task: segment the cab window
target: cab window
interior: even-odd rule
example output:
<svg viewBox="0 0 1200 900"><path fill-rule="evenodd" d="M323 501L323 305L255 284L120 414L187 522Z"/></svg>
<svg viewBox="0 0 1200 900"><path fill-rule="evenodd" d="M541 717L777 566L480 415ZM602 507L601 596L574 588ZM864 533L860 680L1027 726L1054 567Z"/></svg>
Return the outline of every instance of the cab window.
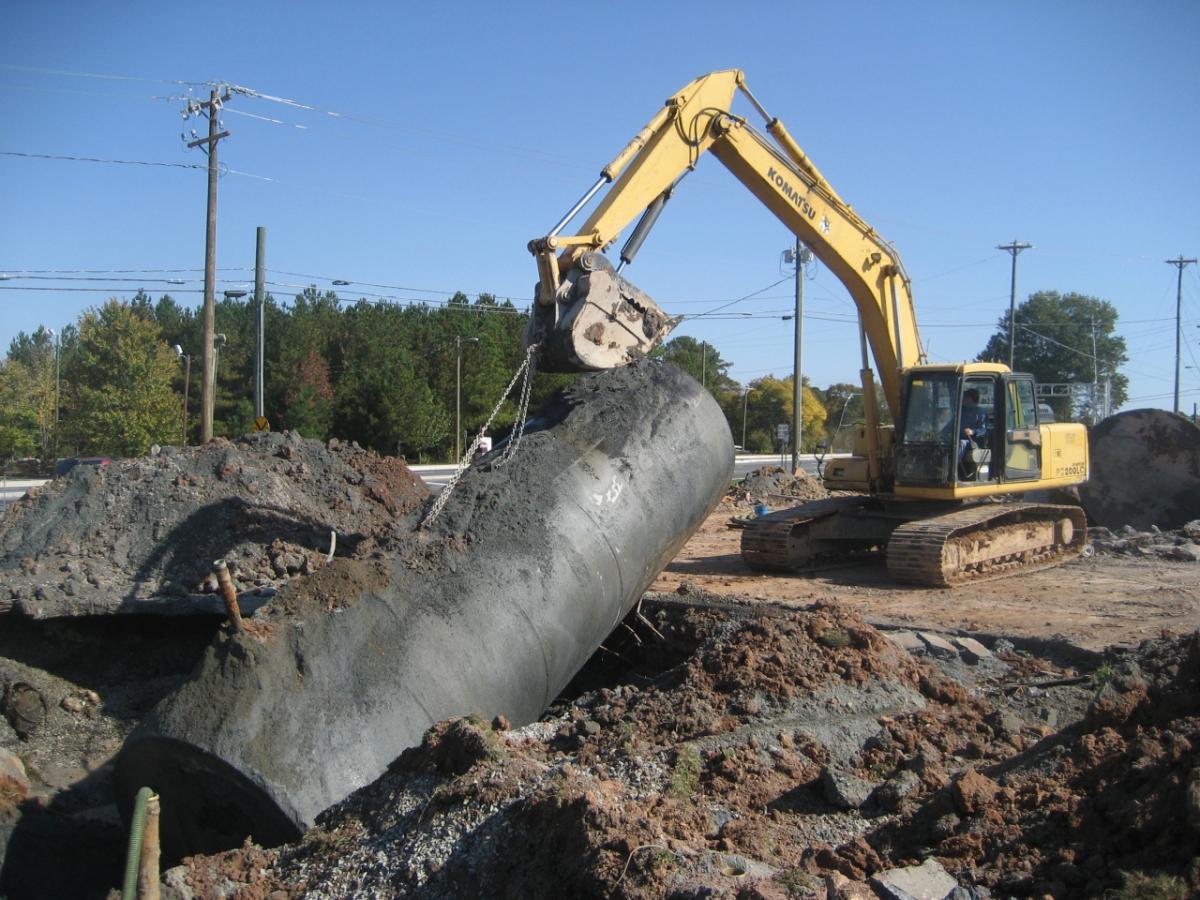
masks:
<svg viewBox="0 0 1200 900"><path fill-rule="evenodd" d="M958 379L954 373L924 375L910 380L901 442L909 444L918 443L948 443L952 441L958 401L957 391Z"/></svg>

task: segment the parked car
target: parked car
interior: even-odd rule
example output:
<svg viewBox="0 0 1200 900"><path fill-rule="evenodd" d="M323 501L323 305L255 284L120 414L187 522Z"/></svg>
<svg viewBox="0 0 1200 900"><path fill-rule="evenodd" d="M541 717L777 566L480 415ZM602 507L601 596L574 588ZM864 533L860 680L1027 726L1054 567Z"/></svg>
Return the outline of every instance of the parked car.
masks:
<svg viewBox="0 0 1200 900"><path fill-rule="evenodd" d="M110 457L105 456L103 457L73 457L60 459L55 466L52 477L57 478L64 477L78 465L95 466L102 466L109 465L112 461Z"/></svg>

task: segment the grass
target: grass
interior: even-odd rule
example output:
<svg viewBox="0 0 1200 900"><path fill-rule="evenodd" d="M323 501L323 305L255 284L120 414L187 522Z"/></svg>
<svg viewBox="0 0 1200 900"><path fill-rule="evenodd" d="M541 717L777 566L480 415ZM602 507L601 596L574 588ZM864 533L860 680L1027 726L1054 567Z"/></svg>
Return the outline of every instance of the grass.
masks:
<svg viewBox="0 0 1200 900"><path fill-rule="evenodd" d="M1179 877L1164 874L1152 875L1142 872L1122 872L1123 883L1121 887L1109 890L1104 895L1107 900L1186 900L1191 894L1185 881Z"/></svg>
<svg viewBox="0 0 1200 900"><path fill-rule="evenodd" d="M699 779L702 768L702 761L698 751L693 745L684 745L677 753L669 784L666 791L667 796L682 800L690 798L696 791L699 785Z"/></svg>

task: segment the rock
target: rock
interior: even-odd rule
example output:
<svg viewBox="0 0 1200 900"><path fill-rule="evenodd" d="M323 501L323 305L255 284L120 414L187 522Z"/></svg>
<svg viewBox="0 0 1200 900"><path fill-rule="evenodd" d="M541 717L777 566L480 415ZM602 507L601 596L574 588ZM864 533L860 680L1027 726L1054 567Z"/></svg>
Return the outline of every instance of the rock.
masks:
<svg viewBox="0 0 1200 900"><path fill-rule="evenodd" d="M959 654L957 648L944 638L939 635L928 632L918 632L918 636L926 645L930 654L936 657L947 659L957 658Z"/></svg>
<svg viewBox="0 0 1200 900"><path fill-rule="evenodd" d="M826 900L876 900L876 896L870 886L865 883L851 880L840 873L832 872L824 875Z"/></svg>
<svg viewBox="0 0 1200 900"><path fill-rule="evenodd" d="M978 813L993 802L1000 786L995 782L973 769L968 769L953 785L952 794L955 805L960 814L969 816Z"/></svg>
<svg viewBox="0 0 1200 900"><path fill-rule="evenodd" d="M935 859L928 859L919 866L892 869L871 877L871 884L880 897L895 900L945 900L960 886Z"/></svg>
<svg viewBox="0 0 1200 900"><path fill-rule="evenodd" d="M874 785L847 772L829 767L825 767L820 775L825 798L833 805L842 809L857 809L864 804L874 789Z"/></svg>
<svg viewBox="0 0 1200 900"><path fill-rule="evenodd" d="M181 865L167 870L162 877L162 882L170 890L174 891L179 900L193 900L195 893L187 882L188 866Z"/></svg>
<svg viewBox="0 0 1200 900"><path fill-rule="evenodd" d="M1187 821L1193 829L1200 831L1200 764L1192 769L1187 783L1186 796Z"/></svg>
<svg viewBox="0 0 1200 900"><path fill-rule="evenodd" d="M28 794L30 785L25 768L20 758L10 751L0 748L0 800L7 798L14 800L20 800Z"/></svg>
<svg viewBox="0 0 1200 900"><path fill-rule="evenodd" d="M905 770L876 789L873 795L874 800L885 810L894 811L899 807L904 799L910 796L919 789L921 781L917 774L913 771Z"/></svg>
<svg viewBox="0 0 1200 900"><path fill-rule="evenodd" d="M1023 720L1017 715L1010 710L1000 710L997 716L996 723L997 730L1001 736L1008 738L1019 736L1023 730L1024 726Z"/></svg>
<svg viewBox="0 0 1200 900"><path fill-rule="evenodd" d="M1038 718L1050 728L1056 728L1058 724L1058 711L1051 707L1040 707L1037 712Z"/></svg>
<svg viewBox="0 0 1200 900"><path fill-rule="evenodd" d="M48 704L40 692L30 684L23 682L14 682L6 690L3 699L3 712L17 734L24 739L42 725L48 711Z"/></svg>
<svg viewBox="0 0 1200 900"><path fill-rule="evenodd" d="M1191 543L1176 545L1161 545L1154 548L1157 555L1162 558L1188 562L1195 562L1200 561L1200 545Z"/></svg>

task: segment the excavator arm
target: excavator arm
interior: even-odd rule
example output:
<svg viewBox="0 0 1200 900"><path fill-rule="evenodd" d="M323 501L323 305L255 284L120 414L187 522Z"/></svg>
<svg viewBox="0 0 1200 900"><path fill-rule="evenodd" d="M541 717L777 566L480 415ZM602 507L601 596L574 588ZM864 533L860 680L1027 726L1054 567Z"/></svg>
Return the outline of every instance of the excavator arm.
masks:
<svg viewBox="0 0 1200 900"><path fill-rule="evenodd" d="M866 351L869 344L889 408L896 414L900 403L900 369L924 361L907 277L895 251L840 198L776 118L770 116L748 89L741 70L725 70L699 77L670 98L665 105L601 173L600 178L547 236L529 242L537 261L540 279L526 344L538 342L553 367L570 370L609 368L624 364L648 352L677 323L632 284L600 253L640 214L642 218L621 252L621 267L630 262L679 181L709 151L844 283L857 306L862 340L864 388L873 383ZM765 120L766 135L730 110L735 93L740 90ZM607 185L609 189L575 234L564 234L567 225Z"/></svg>

